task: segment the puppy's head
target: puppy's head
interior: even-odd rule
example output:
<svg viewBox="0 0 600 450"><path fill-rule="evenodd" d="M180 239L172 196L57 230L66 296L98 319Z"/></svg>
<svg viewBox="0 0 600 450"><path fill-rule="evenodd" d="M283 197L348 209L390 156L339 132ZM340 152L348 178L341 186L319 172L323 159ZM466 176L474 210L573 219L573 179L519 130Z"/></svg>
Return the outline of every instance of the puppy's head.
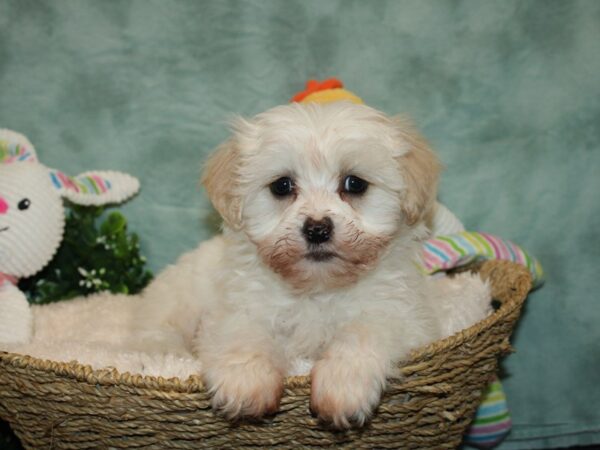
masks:
<svg viewBox="0 0 600 450"><path fill-rule="evenodd" d="M276 107L249 120L238 119L235 123L233 136L219 148L207 162L203 182L211 200L230 228L243 231L256 246L262 261L295 289L305 291L340 287L353 283L363 274L374 268L392 240L425 219L433 208L440 165L433 153L408 121L389 117L369 107L345 102L328 104L293 104Z"/></svg>

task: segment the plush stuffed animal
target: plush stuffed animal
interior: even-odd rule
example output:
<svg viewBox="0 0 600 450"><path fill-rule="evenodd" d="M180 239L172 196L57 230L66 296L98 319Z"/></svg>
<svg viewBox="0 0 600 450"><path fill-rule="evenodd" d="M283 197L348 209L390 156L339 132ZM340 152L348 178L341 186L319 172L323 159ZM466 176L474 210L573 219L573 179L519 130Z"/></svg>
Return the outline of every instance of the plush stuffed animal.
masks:
<svg viewBox="0 0 600 450"><path fill-rule="evenodd" d="M136 193L139 188L138 180L129 175L116 172L87 172L72 178L59 171L48 168L38 161L34 147L25 136L10 130L0 129L0 343L23 343L29 340L32 330L32 317L27 300L17 286L18 278L30 276L41 270L53 257L62 239L65 219L63 198L80 205L99 205L122 202Z"/></svg>

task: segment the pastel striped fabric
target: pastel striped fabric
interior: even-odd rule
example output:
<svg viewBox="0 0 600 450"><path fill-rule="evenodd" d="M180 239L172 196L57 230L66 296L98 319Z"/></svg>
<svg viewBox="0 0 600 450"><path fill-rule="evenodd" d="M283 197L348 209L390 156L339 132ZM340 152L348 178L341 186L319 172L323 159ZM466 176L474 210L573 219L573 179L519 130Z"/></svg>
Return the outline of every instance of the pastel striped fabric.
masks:
<svg viewBox="0 0 600 450"><path fill-rule="evenodd" d="M506 397L500 383L497 379L489 385L484 394L484 400L478 409L474 420L465 438L465 442L470 445L480 448L490 448L498 444L509 432L512 426L511 420L506 401Z"/></svg>
<svg viewBox="0 0 600 450"><path fill-rule="evenodd" d="M0 163L4 163L6 164L16 162L30 161L34 162L37 160L35 154L32 150L21 144L9 141L0 140Z"/></svg>
<svg viewBox="0 0 600 450"><path fill-rule="evenodd" d="M543 269L538 261L517 245L510 241L487 233L465 231L451 235L437 236L426 241L423 250L423 267L426 272L431 274L439 271L443 271L462 266L481 259L495 259L512 261L523 265L528 268L531 273L534 287L537 287L543 283Z"/></svg>
<svg viewBox="0 0 600 450"><path fill-rule="evenodd" d="M75 177L70 177L59 171L51 171L50 174L51 179L56 188L70 190L78 193L89 194L101 194L107 192L111 187L110 181L97 175L82 175Z"/></svg>
<svg viewBox="0 0 600 450"><path fill-rule="evenodd" d="M439 236L429 239L424 243L422 255L422 269L429 274L445 271L471 263L479 260L492 259L506 260L518 263L528 268L532 276L533 287L539 287L543 282L543 269L538 261L517 245L512 242L487 233L463 231L454 234ZM465 443L472 446L486 449L496 446L510 431L512 424L503 389L500 382L497 378L486 390L483 395L483 399L478 409L473 423L465 435Z"/></svg>

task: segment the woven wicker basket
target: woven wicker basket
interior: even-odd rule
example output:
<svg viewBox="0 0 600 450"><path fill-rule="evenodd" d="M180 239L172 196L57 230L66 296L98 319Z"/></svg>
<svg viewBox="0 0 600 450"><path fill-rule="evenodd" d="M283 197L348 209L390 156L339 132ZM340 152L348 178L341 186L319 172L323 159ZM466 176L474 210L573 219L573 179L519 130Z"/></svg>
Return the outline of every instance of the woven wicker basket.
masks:
<svg viewBox="0 0 600 450"><path fill-rule="evenodd" d="M529 272L521 266L504 261L489 261L474 269L491 283L494 298L502 304L492 316L451 337L414 352L401 368L402 380L392 379L373 420L363 429L337 433L320 427L318 421L309 414L310 381L308 377L287 378L280 411L277 415L260 423L231 424L213 414L200 378L192 377L186 381L122 374L114 370L93 370L88 366L45 361L21 355L0 353L0 416L8 421L26 448L57 448L64 449L103 448L307 448L311 447L439 449L456 447L472 418L484 388L496 371L499 356L510 352L509 338L531 285Z"/></svg>

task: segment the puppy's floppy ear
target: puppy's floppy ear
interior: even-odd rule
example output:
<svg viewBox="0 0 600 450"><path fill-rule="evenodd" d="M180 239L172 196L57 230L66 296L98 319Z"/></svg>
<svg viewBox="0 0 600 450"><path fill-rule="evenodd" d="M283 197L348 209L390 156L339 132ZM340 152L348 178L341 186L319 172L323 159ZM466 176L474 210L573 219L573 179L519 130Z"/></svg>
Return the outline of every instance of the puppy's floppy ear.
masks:
<svg viewBox="0 0 600 450"><path fill-rule="evenodd" d="M435 209L438 181L442 166L436 155L430 148L426 140L417 130L411 121L405 117L397 116L392 119L405 145L409 149L403 154L396 157L402 177L406 186L402 201L402 209L408 224L413 225L422 220L429 221Z"/></svg>
<svg viewBox="0 0 600 450"><path fill-rule="evenodd" d="M238 181L237 167L239 162L239 147L235 138L230 138L219 146L216 150L209 158L205 164L201 181L206 190L213 205L222 217L227 225L235 229L240 229L242 220L242 199L237 191Z"/></svg>

